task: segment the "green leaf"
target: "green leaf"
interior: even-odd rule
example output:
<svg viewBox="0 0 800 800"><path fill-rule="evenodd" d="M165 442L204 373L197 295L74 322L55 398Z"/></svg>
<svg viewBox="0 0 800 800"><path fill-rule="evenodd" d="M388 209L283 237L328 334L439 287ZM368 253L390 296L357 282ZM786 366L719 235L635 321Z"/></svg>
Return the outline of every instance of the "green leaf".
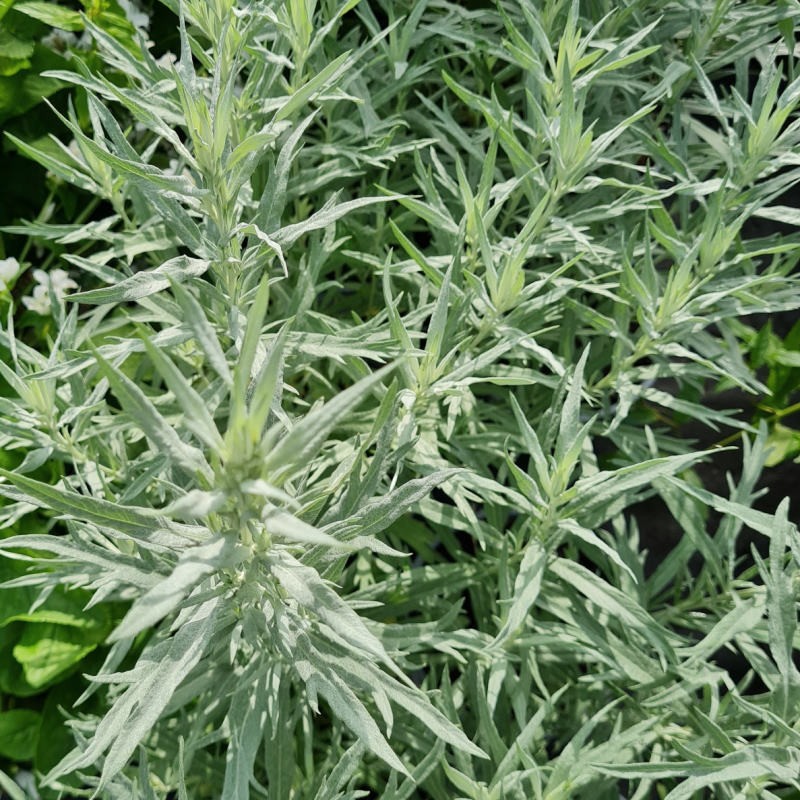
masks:
<svg viewBox="0 0 800 800"><path fill-rule="evenodd" d="M84 29L83 21L79 12L64 7L55 3L43 2L36 0L26 0L26 2L17 2L12 6L15 11L43 22L52 27L68 31L79 31Z"/></svg>
<svg viewBox="0 0 800 800"><path fill-rule="evenodd" d="M20 39L7 30L0 29L0 58L19 60L23 62L19 68L25 68L30 63L23 60L31 56L34 50L34 45L31 41Z"/></svg>
<svg viewBox="0 0 800 800"><path fill-rule="evenodd" d="M41 715L36 711L25 709L14 709L0 712L0 756L18 761L26 761L31 759L35 753L40 733Z"/></svg>
<svg viewBox="0 0 800 800"><path fill-rule="evenodd" d="M100 641L94 641L79 629L67 626L45 623L27 625L13 650L14 659L22 666L25 679L32 688L42 688L78 664L97 647Z"/></svg>

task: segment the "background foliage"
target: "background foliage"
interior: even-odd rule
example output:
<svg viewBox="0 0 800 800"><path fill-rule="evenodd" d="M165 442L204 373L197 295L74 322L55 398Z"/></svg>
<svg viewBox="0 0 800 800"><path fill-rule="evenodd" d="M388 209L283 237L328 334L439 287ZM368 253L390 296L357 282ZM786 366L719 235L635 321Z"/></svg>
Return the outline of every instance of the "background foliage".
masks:
<svg viewBox="0 0 800 800"><path fill-rule="evenodd" d="M795 36L798 2L420 2L167 0L161 5L0 2L0 109L11 166L24 177L4 208L0 275L0 510L3 598L0 626L0 782L10 797L204 798L583 798L798 797L800 745L796 607L800 542L783 487L796 478L799 353L796 211L800 93Z"/></svg>

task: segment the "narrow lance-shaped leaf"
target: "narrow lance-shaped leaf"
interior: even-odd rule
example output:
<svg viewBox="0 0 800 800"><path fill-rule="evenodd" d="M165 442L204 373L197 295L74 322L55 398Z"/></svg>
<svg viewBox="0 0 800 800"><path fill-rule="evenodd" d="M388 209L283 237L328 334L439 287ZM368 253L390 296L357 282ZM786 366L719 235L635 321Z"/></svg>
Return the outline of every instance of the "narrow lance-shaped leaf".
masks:
<svg viewBox="0 0 800 800"><path fill-rule="evenodd" d="M251 372L260 340L262 327L269 300L269 283L266 275L262 280L256 292L255 298L248 313L245 332L233 373L233 384L231 398L231 416L229 424L229 432L231 436L236 437L240 435L240 430L246 425L247 407L247 391L251 376ZM275 355L280 358L280 351Z"/></svg>
<svg viewBox="0 0 800 800"><path fill-rule="evenodd" d="M774 781L795 783L800 769L800 750L794 747L780 747L772 745L753 744L744 746L734 752L701 764L688 761L673 763L638 763L622 765L594 764L595 768L604 774L622 778L656 779L660 778L687 777L684 781L666 795L665 800L688 800L701 790L722 783L736 781L749 781L765 777Z"/></svg>
<svg viewBox="0 0 800 800"><path fill-rule="evenodd" d="M366 399L368 393L386 377L396 366L392 363L367 376L297 422L291 430L267 455L264 462L264 467L271 475L272 482L279 486L298 465L303 463L316 452L342 417Z"/></svg>
<svg viewBox="0 0 800 800"><path fill-rule="evenodd" d="M141 337L149 357L174 395L185 415L185 423L200 440L208 447L214 451L219 451L222 444L222 438L204 400L191 385L171 359L159 348L155 347L147 336L143 335Z"/></svg>
<svg viewBox="0 0 800 800"><path fill-rule="evenodd" d="M202 657L210 643L220 600L215 598L197 607L173 637L158 644L150 659L141 659L136 671L142 676L129 687L100 722L87 747L70 753L51 770L50 777L90 766L107 751L100 780L100 789L124 768L140 742L151 730L172 697L173 693Z"/></svg>
<svg viewBox="0 0 800 800"><path fill-rule="evenodd" d="M626 625L634 629L642 636L656 646L663 654L672 656L672 649L668 642L663 629L640 605L631 602L629 596L590 571L586 567L563 558L557 558L550 564L550 570L585 597L600 608L612 614Z"/></svg>
<svg viewBox="0 0 800 800"><path fill-rule="evenodd" d="M346 71L351 56L351 52L345 52L326 65L323 69L310 80L291 95L275 114L274 121L279 121L290 117L299 110L313 97L320 92L331 87L340 76Z"/></svg>
<svg viewBox="0 0 800 800"><path fill-rule="evenodd" d="M74 293L68 296L71 301L76 302L94 304L120 303L142 299L165 289L172 283L175 284L193 277L199 277L207 271L210 265L209 260L178 256L152 270L140 272L113 285L83 292Z"/></svg>
<svg viewBox="0 0 800 800"><path fill-rule="evenodd" d="M201 451L181 440L173 427L166 421L153 404L135 383L95 352L95 357L102 372L108 380L124 409L141 428L150 441L165 455L189 475L201 474L210 478L211 470Z"/></svg>
<svg viewBox="0 0 800 800"><path fill-rule="evenodd" d="M508 609L504 613L505 620L500 630L492 643L492 649L503 647L521 627L535 602L541 589L542 581L547 566L548 554L539 540L533 539L526 547L515 581L513 594Z"/></svg>
<svg viewBox="0 0 800 800"><path fill-rule="evenodd" d="M318 670L313 672L306 681L307 686L324 697L337 717L344 722L365 746L391 767L406 776L409 774L405 766L392 749L375 722L363 704L343 680L331 670Z"/></svg>
<svg viewBox="0 0 800 800"><path fill-rule="evenodd" d="M289 325L285 325L274 339L268 355L254 381L255 385L250 399L248 411L248 422L251 436L256 437L260 436L268 420L269 414L273 404L279 401L282 385L281 379L283 363L283 352Z"/></svg>
<svg viewBox="0 0 800 800"><path fill-rule="evenodd" d="M8 480L8 484L0 483L0 494L13 500L28 502L34 505L118 531L136 538L145 538L166 524L150 509L123 505L87 495L83 495L68 489L47 484L0 468L0 476Z"/></svg>
<svg viewBox="0 0 800 800"><path fill-rule="evenodd" d="M231 567L244 558L246 553L244 548L239 547L235 538L225 535L216 537L207 543L186 550L180 557L172 572L140 597L130 608L123 619L108 638L110 642L134 637L141 632L153 626L171 612L207 577L226 567Z"/></svg>
<svg viewBox="0 0 800 800"><path fill-rule="evenodd" d="M231 732L227 750L225 775L222 793L222 800L243 800L250 796L250 782L253 776L255 759L260 748L267 724L267 682L269 678L267 674L263 674L251 685L243 686L234 694L227 719Z"/></svg>
<svg viewBox="0 0 800 800"><path fill-rule="evenodd" d="M555 458L557 463L561 463L572 448L581 433L580 409L583 385L583 373L589 353L588 346L582 354L572 373L567 394L561 414L558 434L555 451Z"/></svg>
<svg viewBox="0 0 800 800"><path fill-rule="evenodd" d="M270 569L284 589L306 610L316 615L326 623L353 648L354 652L362 652L371 656L387 666L393 665L381 642L372 634L358 614L328 586L314 569L304 566L287 553L282 555L281 560L272 562Z"/></svg>
<svg viewBox="0 0 800 800"><path fill-rule="evenodd" d="M270 235L282 248L287 248L303 235L312 231L327 227L351 212L358 209L378 203L385 203L399 198L396 194L388 197L364 197L337 204L332 200L306 220L288 225Z"/></svg>
<svg viewBox="0 0 800 800"><path fill-rule="evenodd" d="M185 321L191 330L198 344L208 360L210 365L227 384L231 384L233 379L228 363L217 336L207 317L203 308L194 296L179 281L173 280L170 282L175 299L185 315Z"/></svg>
<svg viewBox="0 0 800 800"><path fill-rule="evenodd" d="M275 167L271 173L261 198L255 222L262 230L273 231L278 229L286 200L289 172L302 138L307 128L316 117L318 112L314 111L294 127L291 134L281 148Z"/></svg>
<svg viewBox="0 0 800 800"><path fill-rule="evenodd" d="M438 471L426 477L408 481L393 491L365 503L356 513L344 520L329 523L324 529L334 532L345 541L352 541L355 536L359 540L376 535L386 529L402 516L410 511L419 501L428 496L435 487L462 472L458 468Z"/></svg>

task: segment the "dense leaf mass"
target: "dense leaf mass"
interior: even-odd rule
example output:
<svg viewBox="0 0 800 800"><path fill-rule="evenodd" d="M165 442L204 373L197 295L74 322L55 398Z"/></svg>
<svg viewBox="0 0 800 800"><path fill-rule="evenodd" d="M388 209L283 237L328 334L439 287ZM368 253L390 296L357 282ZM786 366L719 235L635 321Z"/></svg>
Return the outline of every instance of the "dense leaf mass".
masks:
<svg viewBox="0 0 800 800"><path fill-rule="evenodd" d="M800 79L796 41L798 0L545 0L455 3L443 0L164 0L176 54L147 39L148 16L134 3L85 3L85 14L46 3L0 3L14 26L0 33L0 66L23 70L31 22L81 34L42 78L41 95L57 92L50 138L8 133L7 146L48 170L49 202L39 216L5 225L0 265L0 519L0 759L0 786L15 800L29 796L18 765L32 767L41 797L311 800L478 800L798 797L800 753L797 604L800 539L786 499L761 500L762 476L790 466L800 447L792 419L800 370L800 325L782 325L800 306L797 188L800 184Z"/></svg>

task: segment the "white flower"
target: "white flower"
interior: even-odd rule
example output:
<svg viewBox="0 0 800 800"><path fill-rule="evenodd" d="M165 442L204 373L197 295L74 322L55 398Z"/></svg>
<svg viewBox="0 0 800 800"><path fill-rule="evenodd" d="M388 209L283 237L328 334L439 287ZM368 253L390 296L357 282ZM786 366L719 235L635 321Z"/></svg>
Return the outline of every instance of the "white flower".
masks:
<svg viewBox="0 0 800 800"><path fill-rule="evenodd" d="M0 291L3 291L8 288L8 283L14 279L18 274L20 270L20 265L16 258L10 257L5 259L0 260Z"/></svg>
<svg viewBox="0 0 800 800"><path fill-rule="evenodd" d="M57 52L61 53L69 48L77 45L78 41L78 37L73 33L55 29L41 39L41 44Z"/></svg>
<svg viewBox="0 0 800 800"><path fill-rule="evenodd" d="M161 56L156 60L156 64L165 69L168 69L177 62L177 58L175 54L169 51L167 51Z"/></svg>
<svg viewBox="0 0 800 800"><path fill-rule="evenodd" d="M69 277L68 273L60 269L50 271L49 275L42 270L35 270L32 275L36 281L46 286L48 282L48 278L52 282L56 295L60 298L64 297L68 289L74 289L78 288L77 283Z"/></svg>
<svg viewBox="0 0 800 800"><path fill-rule="evenodd" d="M128 19L137 29L146 30L149 28L150 18L133 0L117 0L120 6L126 15Z"/></svg>
<svg viewBox="0 0 800 800"><path fill-rule="evenodd" d="M47 273L39 268L32 273L37 284L34 288L31 296L22 297L22 302L27 308L41 315L47 315L51 314L50 285L56 298L62 301L68 290L78 288L77 283L69 277L65 270L57 269Z"/></svg>
<svg viewBox="0 0 800 800"><path fill-rule="evenodd" d="M51 308L50 300L48 290L45 286L38 285L34 288L32 296L26 296L22 298L23 304L29 309L37 313L45 316L50 314Z"/></svg>

